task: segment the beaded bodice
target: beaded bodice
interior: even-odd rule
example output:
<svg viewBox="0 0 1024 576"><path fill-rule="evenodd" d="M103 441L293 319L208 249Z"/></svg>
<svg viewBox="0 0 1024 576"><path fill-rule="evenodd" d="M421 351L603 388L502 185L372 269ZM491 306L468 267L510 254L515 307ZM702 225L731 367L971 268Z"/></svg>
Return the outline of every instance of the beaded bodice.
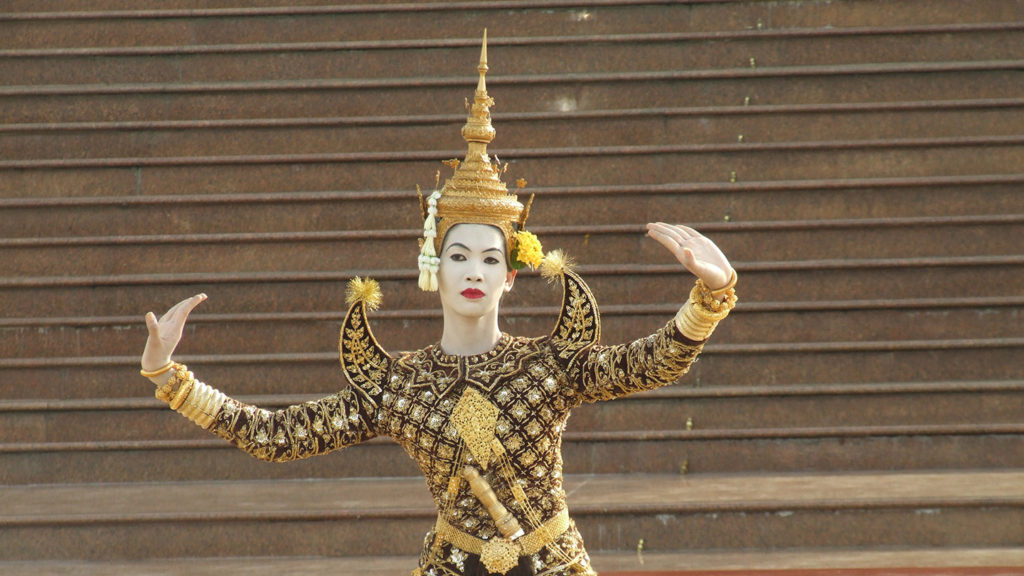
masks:
<svg viewBox="0 0 1024 576"><path fill-rule="evenodd" d="M500 499L515 513L517 499L498 470L500 462L475 456L463 437L473 428L501 443L516 474L516 479L534 508L546 519L564 507L560 439L571 407L578 404L577 396L547 346L546 339L512 338L504 334L495 349L484 355L473 357L447 356L435 345L401 358L394 363L376 418L378 432L390 435L416 462L422 471L439 510L445 512L451 525L485 539L495 535L495 529L486 512L464 482L457 491L449 492L451 477L456 476L464 463L486 468L482 472ZM472 411L460 427L455 414L460 401L468 389L477 390L481 399L494 407L493 429L487 429L485 410Z"/></svg>

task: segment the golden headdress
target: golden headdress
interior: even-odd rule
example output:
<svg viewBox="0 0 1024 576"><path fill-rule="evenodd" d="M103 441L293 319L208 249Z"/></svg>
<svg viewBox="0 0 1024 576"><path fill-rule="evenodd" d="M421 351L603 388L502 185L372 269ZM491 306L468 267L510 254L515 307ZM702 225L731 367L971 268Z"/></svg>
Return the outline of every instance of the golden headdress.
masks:
<svg viewBox="0 0 1024 576"><path fill-rule="evenodd" d="M512 268L521 268L526 265L536 268L543 256L539 241L524 229L532 198L524 205L518 201L517 196L509 193L501 177L507 167L491 161L486 149L496 133L491 123L490 108L495 101L487 95L485 76L487 69L487 50L485 29L478 72L479 79L472 104L467 103L469 114L461 133L468 145L467 155L461 162L456 159L445 163L455 168L453 176L446 180L442 189L434 191L426 200L420 193L420 202L424 220L424 236L421 242L419 287L426 291L437 291L437 272L440 261L438 257L445 234L454 226L461 223L485 224L497 227L504 235ZM520 188L526 183L520 179L517 184Z"/></svg>

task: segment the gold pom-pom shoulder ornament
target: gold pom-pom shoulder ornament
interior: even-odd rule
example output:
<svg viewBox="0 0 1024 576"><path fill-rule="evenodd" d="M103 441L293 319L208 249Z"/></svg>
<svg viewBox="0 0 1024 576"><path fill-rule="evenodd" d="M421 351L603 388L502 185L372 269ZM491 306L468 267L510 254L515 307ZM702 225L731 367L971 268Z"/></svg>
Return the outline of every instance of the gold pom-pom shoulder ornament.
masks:
<svg viewBox="0 0 1024 576"><path fill-rule="evenodd" d="M371 311L375 310L380 306L382 299L379 283L372 279L363 279L359 277L354 277L349 283L346 298L346 302L349 307L358 302L362 302L367 310Z"/></svg>
<svg viewBox="0 0 1024 576"><path fill-rule="evenodd" d="M461 133L468 146L467 154L462 161L452 160L445 163L454 168L454 175L446 180L442 188L433 192L425 199L419 190L420 205L424 221L418 265L419 269L419 287L425 291L436 291L441 247L444 237L451 228L458 224L481 224L494 226L503 232L509 256L509 264L514 270L528 266L536 269L543 257L542 247L536 236L524 230L533 198L524 206L514 194L509 193L501 177L508 165L492 162L487 153L487 146L493 139L496 133L491 123L490 108L495 101L487 95L485 76L487 69L487 50L485 29L478 72L479 79L472 104L467 103L469 114ZM518 188L525 187L525 179L516 182Z"/></svg>
<svg viewBox="0 0 1024 576"><path fill-rule="evenodd" d="M540 265L540 274L551 283L558 281L566 271L571 271L575 264L573 260L560 250L553 250L544 257Z"/></svg>

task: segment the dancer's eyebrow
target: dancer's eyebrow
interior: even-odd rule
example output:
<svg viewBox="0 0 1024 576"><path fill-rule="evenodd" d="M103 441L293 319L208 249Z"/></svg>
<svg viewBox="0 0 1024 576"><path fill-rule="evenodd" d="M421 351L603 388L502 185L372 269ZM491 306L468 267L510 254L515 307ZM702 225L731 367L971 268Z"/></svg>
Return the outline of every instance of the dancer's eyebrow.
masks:
<svg viewBox="0 0 1024 576"><path fill-rule="evenodd" d="M467 246L461 243L455 242L448 246L446 250L449 250L456 247L461 248L467 251L471 251ZM483 252L489 252L493 251L504 252L500 247L493 247L484 250Z"/></svg>

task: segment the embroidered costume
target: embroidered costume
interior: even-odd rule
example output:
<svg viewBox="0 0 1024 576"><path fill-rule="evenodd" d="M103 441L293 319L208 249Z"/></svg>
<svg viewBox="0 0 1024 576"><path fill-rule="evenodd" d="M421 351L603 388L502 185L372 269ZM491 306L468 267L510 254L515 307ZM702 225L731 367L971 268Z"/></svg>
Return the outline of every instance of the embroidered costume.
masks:
<svg viewBox="0 0 1024 576"><path fill-rule="evenodd" d="M190 419L259 459L286 461L322 454L379 436L391 436L420 467L439 513L435 527L427 535L415 574L438 576L475 573L594 574L581 537L568 512L562 482L561 437L571 410L585 402L603 401L673 383L690 368L716 324L728 314L735 301L734 284L712 293L700 280L676 317L650 336L622 345L600 345L600 316L592 292L557 252L545 257L541 272L552 281L561 280L563 294L561 310L551 334L537 339L502 335L494 349L477 356L450 356L434 345L395 357L387 353L373 336L366 314L381 303L379 289L374 281L355 279L350 287L350 307L341 330L339 358L348 386L325 398L271 412L238 402L199 381L181 364L172 365L172 377L156 394ZM444 231L461 222L487 223L500 227L507 239L511 260L536 265L534 237L522 235L528 210L503 188L499 169L486 157L486 144L493 138L484 79L487 51L483 51L477 95L464 133L471 150L445 188L423 203L425 222L420 258L421 288L436 289L437 255Z"/></svg>

